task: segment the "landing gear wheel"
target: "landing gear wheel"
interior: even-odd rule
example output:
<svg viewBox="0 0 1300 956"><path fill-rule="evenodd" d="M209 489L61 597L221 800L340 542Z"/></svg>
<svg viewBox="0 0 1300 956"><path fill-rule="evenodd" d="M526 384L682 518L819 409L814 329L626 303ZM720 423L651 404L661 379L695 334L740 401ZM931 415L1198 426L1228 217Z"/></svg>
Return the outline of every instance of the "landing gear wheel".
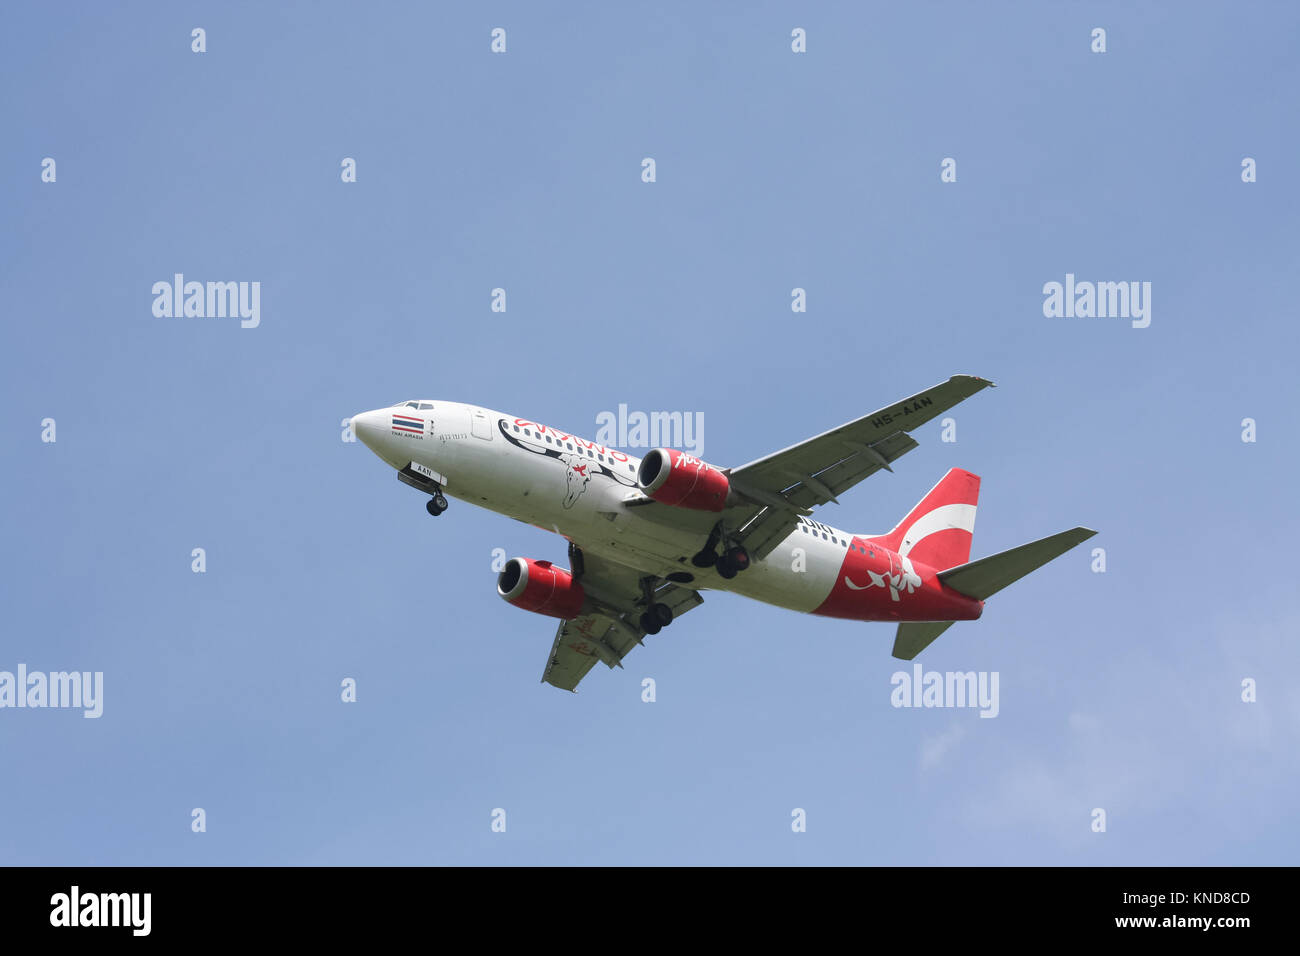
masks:
<svg viewBox="0 0 1300 956"><path fill-rule="evenodd" d="M733 563L729 554L725 554L718 558L716 569L719 576L725 579L731 579L735 577L737 573L737 569Z"/></svg>
<svg viewBox="0 0 1300 956"><path fill-rule="evenodd" d="M747 570L750 565L750 557L745 549L741 546L735 546L728 549L725 553L726 560L736 572Z"/></svg>
<svg viewBox="0 0 1300 956"><path fill-rule="evenodd" d="M656 603L650 607L650 612L657 620L661 627L665 627L672 623L673 617L673 610L668 606L661 603Z"/></svg>
<svg viewBox="0 0 1300 956"><path fill-rule="evenodd" d="M653 635L659 633L662 627L656 616L650 612L646 612L641 615L639 621L641 628L646 634Z"/></svg>
<svg viewBox="0 0 1300 956"><path fill-rule="evenodd" d="M440 493L430 498L426 504L426 509L429 514L436 517L442 513L447 509L448 505L446 498Z"/></svg>
<svg viewBox="0 0 1300 956"><path fill-rule="evenodd" d="M698 568L707 568L715 565L718 558L717 554L711 551L702 551L692 556L691 563Z"/></svg>

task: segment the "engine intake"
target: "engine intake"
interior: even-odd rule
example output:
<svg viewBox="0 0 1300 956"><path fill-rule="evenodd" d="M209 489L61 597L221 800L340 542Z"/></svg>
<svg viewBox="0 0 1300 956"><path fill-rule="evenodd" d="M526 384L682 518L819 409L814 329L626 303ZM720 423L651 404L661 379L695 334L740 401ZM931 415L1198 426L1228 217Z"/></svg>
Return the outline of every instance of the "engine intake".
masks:
<svg viewBox="0 0 1300 956"><path fill-rule="evenodd" d="M585 591L568 570L555 567L551 562L520 558L514 558L508 561L498 577L497 589L500 596L512 605L532 612L568 620L579 616L585 600Z"/></svg>
<svg viewBox="0 0 1300 956"><path fill-rule="evenodd" d="M694 510L720 512L725 508L730 494L729 480L725 474L697 458L675 449L658 448L651 451L643 458L637 473L638 485L647 496L661 503Z"/></svg>

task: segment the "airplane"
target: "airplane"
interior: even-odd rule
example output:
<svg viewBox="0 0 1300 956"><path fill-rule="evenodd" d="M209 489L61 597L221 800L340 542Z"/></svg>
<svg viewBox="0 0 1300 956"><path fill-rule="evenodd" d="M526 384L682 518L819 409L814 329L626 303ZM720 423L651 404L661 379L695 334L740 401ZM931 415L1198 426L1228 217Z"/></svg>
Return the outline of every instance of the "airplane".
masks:
<svg viewBox="0 0 1300 956"><path fill-rule="evenodd" d="M447 510L449 496L558 533L568 540L568 570L549 561L515 557L506 562L497 579L497 592L508 604L559 620L541 681L572 692L598 661L615 668L632 649L702 603L703 590L724 590L795 611L861 621L898 623L892 656L911 661L954 622L980 618L987 598L1097 533L1081 526L989 557L969 561L981 478L953 467L892 530L884 534L852 534L813 519L814 507L827 503L918 446L911 432L993 383L975 376L954 375L947 381L807 440L736 468L718 468L680 450L655 447L641 459L544 424L469 404L415 399L352 416L352 434L397 472L398 480L429 495L425 510L435 517Z"/></svg>

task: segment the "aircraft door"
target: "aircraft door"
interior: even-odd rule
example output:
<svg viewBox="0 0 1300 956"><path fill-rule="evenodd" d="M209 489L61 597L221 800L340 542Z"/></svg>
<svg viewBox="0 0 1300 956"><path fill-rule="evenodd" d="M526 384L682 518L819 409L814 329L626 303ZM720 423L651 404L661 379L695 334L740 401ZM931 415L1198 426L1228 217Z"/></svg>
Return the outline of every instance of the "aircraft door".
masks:
<svg viewBox="0 0 1300 956"><path fill-rule="evenodd" d="M492 439L491 428L487 413L482 408L474 408L471 413L471 433L477 438L489 441Z"/></svg>

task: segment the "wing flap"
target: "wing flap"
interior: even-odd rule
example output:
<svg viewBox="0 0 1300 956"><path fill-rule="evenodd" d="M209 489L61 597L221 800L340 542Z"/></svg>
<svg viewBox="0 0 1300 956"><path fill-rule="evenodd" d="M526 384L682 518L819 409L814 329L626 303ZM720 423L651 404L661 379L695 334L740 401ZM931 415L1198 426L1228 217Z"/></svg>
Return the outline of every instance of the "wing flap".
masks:
<svg viewBox="0 0 1300 956"><path fill-rule="evenodd" d="M897 432L876 442L861 445L859 449L828 467L810 476L814 481L800 480L788 489L783 489L783 496L794 505L807 508L826 503L897 459L919 444L905 432Z"/></svg>
<svg viewBox="0 0 1300 956"><path fill-rule="evenodd" d="M639 592L639 571L584 552L581 581L592 586L588 592L599 597L595 608L574 619L560 621L541 681L572 692L597 662L603 662L610 668L619 667L623 658L642 642L646 632L639 626L639 618L645 606ZM654 601L672 608L674 620L704 602L695 590L665 582L654 591Z"/></svg>
<svg viewBox="0 0 1300 956"><path fill-rule="evenodd" d="M572 620L562 620L558 627L542 678L544 682L565 690L573 691L600 658L599 648L603 648L606 636L613 628L614 620L602 614L588 614Z"/></svg>
<svg viewBox="0 0 1300 956"><path fill-rule="evenodd" d="M814 476L820 488L809 482L797 482L780 497L809 514L811 508L831 500L917 446L917 442L904 432L898 432L870 445L863 445L851 455ZM794 530L797 524L796 511L781 507L767 506L742 527L739 536L753 557L761 560Z"/></svg>

